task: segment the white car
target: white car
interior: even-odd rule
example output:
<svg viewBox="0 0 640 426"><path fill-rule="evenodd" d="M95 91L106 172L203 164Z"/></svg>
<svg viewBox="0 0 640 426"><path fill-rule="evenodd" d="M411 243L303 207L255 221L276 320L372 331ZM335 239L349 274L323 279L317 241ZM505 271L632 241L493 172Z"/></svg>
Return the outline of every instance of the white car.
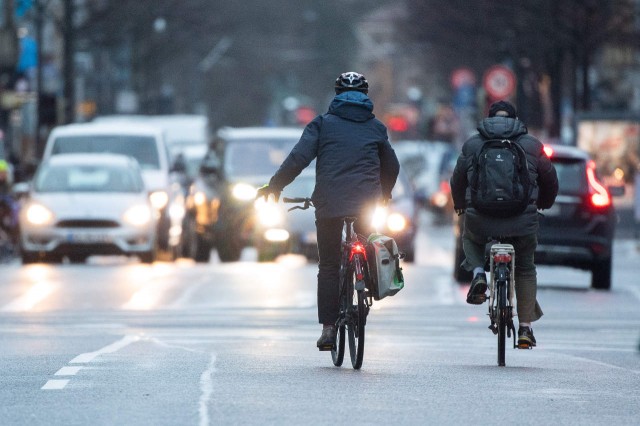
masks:
<svg viewBox="0 0 640 426"><path fill-rule="evenodd" d="M71 262L84 262L89 255L119 254L139 256L144 263L154 262L156 255L156 239L157 211L153 208L143 181L139 165L133 158L122 155L106 154L64 154L54 156L39 166L20 210L20 243L22 262L26 264L41 261L60 262L63 256L67 256Z"/></svg>
<svg viewBox="0 0 640 426"><path fill-rule="evenodd" d="M86 123L65 125L54 128L48 138L43 155L43 161L56 155L70 153L111 153L131 156L139 163L142 175L152 203L159 214L158 227L158 248L164 252L171 258L175 257L180 251L183 218L185 213L184 194L179 174L173 173L171 157L162 130L154 126L138 123L115 122L111 123Z"/></svg>

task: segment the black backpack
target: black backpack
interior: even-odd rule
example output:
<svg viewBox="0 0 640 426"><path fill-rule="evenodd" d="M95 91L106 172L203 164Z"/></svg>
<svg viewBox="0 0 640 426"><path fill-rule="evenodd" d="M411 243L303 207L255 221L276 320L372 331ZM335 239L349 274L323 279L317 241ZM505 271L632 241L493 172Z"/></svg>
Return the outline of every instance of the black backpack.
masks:
<svg viewBox="0 0 640 426"><path fill-rule="evenodd" d="M480 151L473 161L473 168L470 185L472 207L482 214L497 217L510 217L523 213L530 203L533 189L528 170L528 165L525 152L518 142L507 139L491 139L485 141Z"/></svg>

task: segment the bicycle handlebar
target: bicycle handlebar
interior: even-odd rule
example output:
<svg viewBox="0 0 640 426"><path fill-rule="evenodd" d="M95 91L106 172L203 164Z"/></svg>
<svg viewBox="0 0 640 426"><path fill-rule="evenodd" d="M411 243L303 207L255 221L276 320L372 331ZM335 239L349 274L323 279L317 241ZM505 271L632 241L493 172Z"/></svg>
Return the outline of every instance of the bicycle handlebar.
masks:
<svg viewBox="0 0 640 426"><path fill-rule="evenodd" d="M283 200L284 203L303 203L303 206L295 206L287 210L290 211L297 209L305 210L309 208L311 206L313 206L313 202L312 202L311 198L306 197L302 197L290 198L284 197Z"/></svg>

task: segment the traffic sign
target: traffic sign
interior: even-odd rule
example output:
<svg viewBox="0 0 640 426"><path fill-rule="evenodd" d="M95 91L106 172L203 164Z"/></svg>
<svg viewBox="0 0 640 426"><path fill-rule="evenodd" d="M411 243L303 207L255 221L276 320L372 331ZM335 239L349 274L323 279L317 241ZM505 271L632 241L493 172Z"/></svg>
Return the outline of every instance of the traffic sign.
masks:
<svg viewBox="0 0 640 426"><path fill-rule="evenodd" d="M483 80L483 86L490 98L498 100L510 97L513 93L516 87L516 77L512 70L502 65L494 65L485 72Z"/></svg>
<svg viewBox="0 0 640 426"><path fill-rule="evenodd" d="M451 84L454 89L458 89L464 86L475 86L476 82L476 78L474 73L471 69L467 68L458 68L452 72L451 77Z"/></svg>

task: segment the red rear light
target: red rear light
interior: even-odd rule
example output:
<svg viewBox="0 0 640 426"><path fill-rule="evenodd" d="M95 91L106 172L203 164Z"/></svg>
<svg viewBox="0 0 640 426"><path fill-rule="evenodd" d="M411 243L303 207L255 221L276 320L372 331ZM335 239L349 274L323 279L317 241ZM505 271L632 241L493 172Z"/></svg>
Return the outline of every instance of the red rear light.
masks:
<svg viewBox="0 0 640 426"><path fill-rule="evenodd" d="M587 177L589 185L590 199L591 204L595 207L599 208L608 207L611 203L611 199L609 194L605 187L598 181L595 175L595 164L593 160L590 160L587 165Z"/></svg>
<svg viewBox="0 0 640 426"><path fill-rule="evenodd" d="M450 185L448 181L444 180L440 182L440 191L447 194L451 192Z"/></svg>
<svg viewBox="0 0 640 426"><path fill-rule="evenodd" d="M361 242L357 241L352 245L351 249L350 258L349 257L350 261L354 256L358 254L362 254L363 255L365 260L366 260L366 251L365 247Z"/></svg>
<svg viewBox="0 0 640 426"><path fill-rule="evenodd" d="M506 253L498 253L493 256L494 263L510 263L512 258L510 254Z"/></svg>
<svg viewBox="0 0 640 426"><path fill-rule="evenodd" d="M554 152L553 148L548 145L544 145L543 149L545 154L550 158L552 157Z"/></svg>

